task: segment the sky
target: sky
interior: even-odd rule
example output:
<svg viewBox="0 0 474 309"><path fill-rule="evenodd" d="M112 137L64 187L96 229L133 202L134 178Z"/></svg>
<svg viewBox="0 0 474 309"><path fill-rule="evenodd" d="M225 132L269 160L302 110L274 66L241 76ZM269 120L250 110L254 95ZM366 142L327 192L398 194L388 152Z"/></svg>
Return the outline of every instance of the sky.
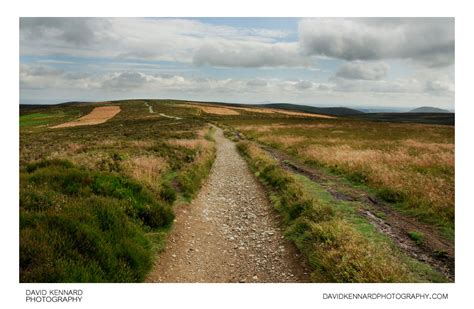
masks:
<svg viewBox="0 0 474 309"><path fill-rule="evenodd" d="M422 106L430 106L454 110L454 18L20 18L20 104L51 104L69 101L98 101L140 98L164 98L256 104L281 102L319 106L375 107L382 108L405 109Z"/></svg>

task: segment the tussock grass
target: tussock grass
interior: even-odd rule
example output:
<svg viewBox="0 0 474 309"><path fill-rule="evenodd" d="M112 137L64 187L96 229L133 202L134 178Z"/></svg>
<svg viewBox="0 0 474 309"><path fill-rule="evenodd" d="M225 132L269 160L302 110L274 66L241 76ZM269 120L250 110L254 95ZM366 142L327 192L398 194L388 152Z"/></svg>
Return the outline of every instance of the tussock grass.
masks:
<svg viewBox="0 0 474 309"><path fill-rule="evenodd" d="M209 173L215 158L216 154L215 148L201 147L192 165L191 164L184 168L181 172L176 179L180 187L180 190L184 198L189 201L195 196L202 184L205 179Z"/></svg>
<svg viewBox="0 0 474 309"><path fill-rule="evenodd" d="M381 199L394 204L401 210L425 222L440 227L447 236L452 235L454 228L454 127L443 125L432 125L408 123L385 123L339 118L341 119L302 120L297 122L293 120L234 120L225 122L238 129L249 138L280 149L311 165L345 177L356 185L363 185L376 193Z"/></svg>
<svg viewBox="0 0 474 309"><path fill-rule="evenodd" d="M141 182L148 184L149 186L153 186L160 181L162 172L168 169L167 161L160 157L143 155L134 157L127 161L128 165L126 168L129 174L135 179Z"/></svg>
<svg viewBox="0 0 474 309"><path fill-rule="evenodd" d="M287 226L286 234L307 257L314 270L311 278L316 282L411 282L416 280L407 267L396 258L387 244L381 243L373 243L357 230L336 210L327 204L311 198L305 190L303 185L297 182L290 174L279 167L277 163L256 146L249 142L241 142L237 144L239 150L247 160L255 173L269 189L272 193L272 199L275 206L282 215Z"/></svg>

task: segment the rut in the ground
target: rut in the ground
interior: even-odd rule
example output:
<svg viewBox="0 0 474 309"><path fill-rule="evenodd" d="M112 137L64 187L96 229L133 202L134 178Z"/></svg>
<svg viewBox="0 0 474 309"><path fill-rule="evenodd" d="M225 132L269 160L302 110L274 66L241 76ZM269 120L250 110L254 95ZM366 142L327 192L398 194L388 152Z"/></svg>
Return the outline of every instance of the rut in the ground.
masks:
<svg viewBox="0 0 474 309"><path fill-rule="evenodd" d="M218 129L215 136L216 140L217 155L208 180L192 204L179 207L176 211L176 220L165 250L158 258L154 269L146 280L150 282L309 282L309 275L300 255L291 243L284 239L277 214L270 204L261 186L254 177L243 159L238 153L234 144L223 136L222 130Z"/></svg>

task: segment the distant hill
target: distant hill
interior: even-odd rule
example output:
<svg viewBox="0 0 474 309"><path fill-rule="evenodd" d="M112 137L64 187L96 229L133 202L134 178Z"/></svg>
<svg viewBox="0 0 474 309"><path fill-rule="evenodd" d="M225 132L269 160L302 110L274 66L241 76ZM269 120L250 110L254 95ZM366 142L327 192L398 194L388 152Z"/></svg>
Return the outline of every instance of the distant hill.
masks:
<svg viewBox="0 0 474 309"><path fill-rule="evenodd" d="M448 113L429 113L423 112L419 113L411 112L406 113L367 113L355 115L349 115L349 117L359 119L378 121L385 122L398 122L413 123L430 124L453 125L455 124L455 114L447 112Z"/></svg>
<svg viewBox="0 0 474 309"><path fill-rule="evenodd" d="M451 113L450 111L443 109L432 107L427 106L423 106L409 111L409 113Z"/></svg>
<svg viewBox="0 0 474 309"><path fill-rule="evenodd" d="M263 104L255 105L260 107L275 108L296 111L300 111L304 112L320 114L339 115L339 116L344 115L351 115L364 114L361 111L349 108L343 107L317 107L304 105L300 105L285 103L271 103L269 104Z"/></svg>
<svg viewBox="0 0 474 309"><path fill-rule="evenodd" d="M362 111L345 107L317 107L304 105L300 105L287 103L279 103L259 104L253 105L237 103L212 102L202 101L176 100L168 100L158 99L158 101L166 101L185 102L202 103L224 105L228 106L247 107L254 107L273 108L293 111L313 113L314 114L324 114L340 116L349 115L354 115L365 114ZM78 105L82 105L95 104L96 102L71 101L62 103L50 105L30 105L20 104L20 109L23 110L38 108L43 108L47 106L55 106ZM144 99L136 99L134 100L119 100L111 101L109 102L132 101L141 101Z"/></svg>

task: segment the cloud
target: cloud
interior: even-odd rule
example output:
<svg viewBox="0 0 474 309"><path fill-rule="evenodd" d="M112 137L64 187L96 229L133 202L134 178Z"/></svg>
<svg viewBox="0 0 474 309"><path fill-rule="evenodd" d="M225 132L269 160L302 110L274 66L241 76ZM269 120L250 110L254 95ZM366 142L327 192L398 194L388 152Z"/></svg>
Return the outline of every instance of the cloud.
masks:
<svg viewBox="0 0 474 309"><path fill-rule="evenodd" d="M450 69L443 70L427 69L428 70L418 71L411 75L387 80L380 79L376 80L362 79L350 79L338 77L337 76L330 79L333 84L332 90L336 92L364 93L368 95L380 94L383 95L391 95L395 94L404 95L423 95L428 97L441 96L454 99L454 82L450 76Z"/></svg>
<svg viewBox="0 0 474 309"><path fill-rule="evenodd" d="M341 66L336 73L336 76L347 79L352 79L375 80L379 80L385 77L388 73L389 67L386 63L380 62L367 62L355 61L346 63Z"/></svg>
<svg viewBox="0 0 474 309"><path fill-rule="evenodd" d="M423 83L416 79L404 78L393 80L378 80L374 81L370 80L352 80L348 79L336 78L333 90L337 92L355 92L371 94L377 93L380 94L387 94L400 93L398 94L409 93L413 94L416 93L423 93Z"/></svg>
<svg viewBox="0 0 474 309"><path fill-rule="evenodd" d="M426 81L424 89L429 92L438 93L454 92L454 85L451 83L446 81L438 80L428 80L430 81Z"/></svg>
<svg viewBox="0 0 474 309"><path fill-rule="evenodd" d="M250 80L235 78L218 78L189 75L178 73L152 73L147 71L97 72L69 72L42 65L21 64L20 69L20 101L32 103L48 100L49 103L76 100L109 100L129 97L152 98L171 98L236 102L256 102L264 99L274 102L288 102L308 104L317 102L335 105L352 105L340 102L350 102L380 105L386 104L412 106L416 105L449 106L454 99L454 84L445 72L435 75L432 69L412 76L391 80L366 80L335 77L326 82L319 82L315 80L306 80L275 78L258 78Z"/></svg>
<svg viewBox="0 0 474 309"><path fill-rule="evenodd" d="M296 83L295 83L294 87L299 90L304 90L309 89L313 87L313 83L309 81L305 80L301 81L300 81Z"/></svg>
<svg viewBox="0 0 474 309"><path fill-rule="evenodd" d="M39 76L40 77L55 76L63 74L63 71L50 66L44 65L30 65L20 64L20 72L23 74L33 77Z"/></svg>
<svg viewBox="0 0 474 309"><path fill-rule="evenodd" d="M268 85L267 81L260 79L255 79L247 81L247 86L263 87Z"/></svg>
<svg viewBox="0 0 474 309"><path fill-rule="evenodd" d="M346 60L410 59L430 67L445 66L454 63L454 18L353 18L349 19L341 18L318 18L316 19L304 19L299 24L299 34L301 47L306 54L324 56Z"/></svg>
<svg viewBox="0 0 474 309"><path fill-rule="evenodd" d="M109 89L117 90L121 91L125 91L136 88L141 87L148 81L144 74L136 72L124 72L122 73L118 73L107 76L105 80L102 83L103 88L108 90Z"/></svg>
<svg viewBox="0 0 474 309"><path fill-rule="evenodd" d="M300 66L307 64L306 56L298 55L298 48L297 43L282 43L276 41L287 36L290 32L281 30L236 27L213 25L190 19L177 19L167 18L163 19L141 18L20 18L20 37L21 55L38 55L42 56L57 55L65 55L77 57L94 57L126 59L134 59L158 61L168 61L234 67L238 66L247 67L278 66Z"/></svg>
<svg viewBox="0 0 474 309"><path fill-rule="evenodd" d="M172 61L224 67L296 67L309 66L313 63L312 56L323 56L346 60L410 59L429 67L446 66L454 63L454 18L354 18L350 19L332 18L304 19L299 22L299 42L281 42L291 31L214 25L191 19L157 18L20 18L20 43L21 55L64 55L80 57L135 59L158 61Z"/></svg>
<svg viewBox="0 0 474 309"><path fill-rule="evenodd" d="M41 41L46 38L55 41L60 41L73 46L88 46L98 42L103 39L106 33L110 28L110 24L107 19L99 18L59 18L20 18L20 31L22 40Z"/></svg>
<svg viewBox="0 0 474 309"><path fill-rule="evenodd" d="M225 67L267 67L290 66L308 66L310 63L308 58L298 54L297 44L293 43L279 43L271 44L259 42L244 42L215 41L206 43L199 48L194 55L193 59L193 63L197 65L207 65Z"/></svg>

